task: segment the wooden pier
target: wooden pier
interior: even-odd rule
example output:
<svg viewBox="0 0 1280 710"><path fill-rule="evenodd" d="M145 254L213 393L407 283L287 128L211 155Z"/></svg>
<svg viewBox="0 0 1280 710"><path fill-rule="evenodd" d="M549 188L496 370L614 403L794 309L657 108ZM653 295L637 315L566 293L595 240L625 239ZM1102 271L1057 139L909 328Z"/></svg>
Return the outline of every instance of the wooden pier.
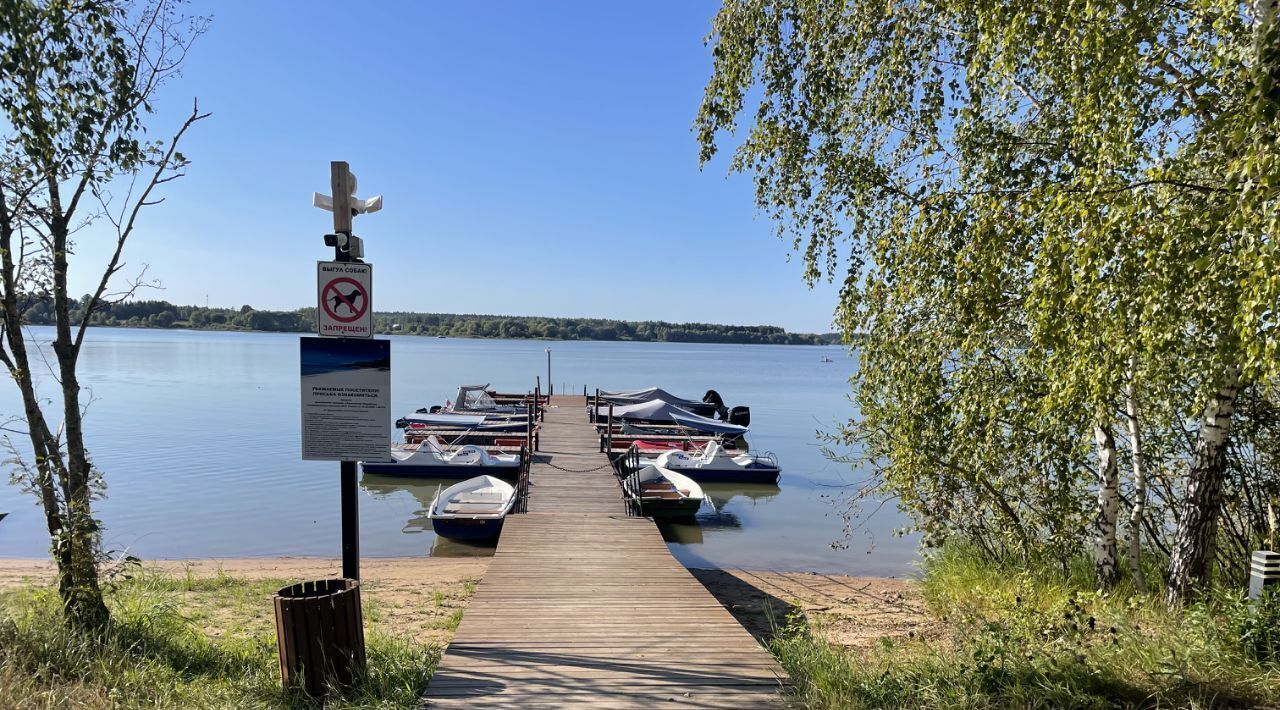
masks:
<svg viewBox="0 0 1280 710"><path fill-rule="evenodd" d="M531 468L528 513L508 516L495 555L429 685L426 707L645 707L664 706L749 708L781 706L785 673L730 613L671 555L655 524L649 519L628 517L614 474L585 413L586 398L556 396L542 426L541 450Z"/></svg>

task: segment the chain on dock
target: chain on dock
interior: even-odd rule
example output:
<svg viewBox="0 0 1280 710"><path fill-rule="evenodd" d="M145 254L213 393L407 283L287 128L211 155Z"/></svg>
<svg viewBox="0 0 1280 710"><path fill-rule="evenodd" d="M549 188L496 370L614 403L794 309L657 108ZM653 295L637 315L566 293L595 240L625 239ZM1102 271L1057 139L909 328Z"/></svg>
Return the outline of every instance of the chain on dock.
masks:
<svg viewBox="0 0 1280 710"><path fill-rule="evenodd" d="M606 463L591 468L583 469L573 469L560 466L548 461L539 463L541 464L560 471L568 473L589 473L601 470L607 467L613 467L624 458L628 455L624 453L615 458L608 459Z"/></svg>

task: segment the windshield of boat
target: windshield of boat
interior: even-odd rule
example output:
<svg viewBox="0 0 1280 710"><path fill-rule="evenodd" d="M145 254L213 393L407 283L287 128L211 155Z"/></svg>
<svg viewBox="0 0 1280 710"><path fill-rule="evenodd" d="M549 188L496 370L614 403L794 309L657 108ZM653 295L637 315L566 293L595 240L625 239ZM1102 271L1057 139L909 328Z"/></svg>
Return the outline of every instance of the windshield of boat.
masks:
<svg viewBox="0 0 1280 710"><path fill-rule="evenodd" d="M461 394L457 407L459 409L484 409L496 407L498 403L481 387L463 388Z"/></svg>

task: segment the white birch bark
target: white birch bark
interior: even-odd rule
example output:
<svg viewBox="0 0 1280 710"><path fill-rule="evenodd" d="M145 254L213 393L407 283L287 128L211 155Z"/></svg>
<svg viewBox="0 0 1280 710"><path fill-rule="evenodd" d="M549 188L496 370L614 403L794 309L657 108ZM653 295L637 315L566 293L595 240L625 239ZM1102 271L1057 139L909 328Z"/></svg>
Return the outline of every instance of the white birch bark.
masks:
<svg viewBox="0 0 1280 710"><path fill-rule="evenodd" d="M1186 598L1208 580L1216 548L1217 519L1220 511L1222 480L1225 474L1225 458L1239 386L1240 370L1234 367L1229 369L1219 390L1206 406L1199 429L1191 464L1188 470L1185 499L1175 537L1169 572L1168 601L1171 606Z"/></svg>
<svg viewBox="0 0 1280 710"><path fill-rule="evenodd" d="M1117 520L1119 507L1118 470L1114 437L1109 427L1099 424L1093 427L1098 456L1098 476L1097 511L1095 519L1095 575L1099 587L1111 587L1118 578Z"/></svg>
<svg viewBox="0 0 1280 710"><path fill-rule="evenodd" d="M1126 385L1126 410L1128 430L1130 438L1134 489L1133 500L1128 523L1128 563L1134 586L1138 592L1144 593L1148 590L1141 567L1141 534L1146 502L1146 475L1143 457L1139 410L1135 380L1137 376L1135 358L1130 358L1129 375Z"/></svg>

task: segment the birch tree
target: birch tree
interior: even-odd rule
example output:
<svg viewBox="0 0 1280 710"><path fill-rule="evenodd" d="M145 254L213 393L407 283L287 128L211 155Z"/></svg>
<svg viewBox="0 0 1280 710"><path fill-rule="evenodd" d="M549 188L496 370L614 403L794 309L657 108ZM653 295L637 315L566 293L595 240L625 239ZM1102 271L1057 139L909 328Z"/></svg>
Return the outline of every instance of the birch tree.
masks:
<svg viewBox="0 0 1280 710"><path fill-rule="evenodd" d="M1174 599L1202 585L1211 559L1235 388L1275 376L1278 367L1275 191L1274 86L1269 57L1276 45L1245 6L1224 0L1114 3L921 0L867 3L832 0L727 0L711 33L714 67L695 126L706 164L724 143L737 143L729 167L755 176L757 203L802 256L808 279L842 278L838 320L846 333L868 332L855 394L864 417L850 429L877 458L884 483L925 526L948 520L952 510L938 493L955 487L958 463L977 463L959 432L984 433L986 450L1005 449L1008 459L958 467L976 480L969 495L996 520L1011 519L1006 496L982 496L982 489L1032 491L1035 476L1058 482L1024 504L1052 523L1035 534L1037 544L1067 549L1091 539L1102 585L1115 578L1115 429L1125 416L1127 383L1140 376L1146 424L1179 427L1190 418L1197 443L1176 503L1182 517L1170 567ZM1092 510L1093 524L1073 530L1072 504ZM990 375L990 387L954 387L975 371Z"/></svg>
<svg viewBox="0 0 1280 710"><path fill-rule="evenodd" d="M103 304L129 296L139 283L127 279L124 248L144 209L160 201L156 188L183 175L188 162L176 147L191 125L205 116L194 109L168 141L147 141L143 123L158 89L179 70L193 39L202 31L204 22L183 17L170 1L139 5L113 1L0 0L0 109L4 114L3 138L4 168L0 180L0 358L21 394L23 423L31 457L16 456L16 477L36 493L43 511L58 572L58 587L69 623L82 628L101 628L109 619L97 575L99 528L91 503L101 488L101 473L94 467L86 445L83 398L76 370L92 314ZM23 312L35 302L51 303L55 319L52 360L24 327ZM91 267L74 258L77 236L110 239L107 262ZM67 289L73 266L93 268L97 284L81 308ZM59 390L51 397L38 389L45 372Z"/></svg>

